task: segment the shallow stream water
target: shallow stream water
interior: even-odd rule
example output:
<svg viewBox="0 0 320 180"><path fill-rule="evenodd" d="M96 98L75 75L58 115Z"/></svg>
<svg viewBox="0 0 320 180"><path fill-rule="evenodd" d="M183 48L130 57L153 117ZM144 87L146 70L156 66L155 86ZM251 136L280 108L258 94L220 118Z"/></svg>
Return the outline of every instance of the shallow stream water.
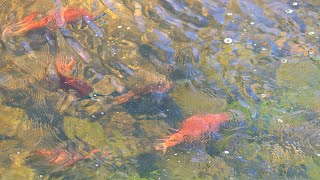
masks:
<svg viewBox="0 0 320 180"><path fill-rule="evenodd" d="M0 103L0 179L189 179L320 179L320 30L320 0L90 0L12 0L8 1L0 0ZM205 139L187 140L167 148L165 152L155 148L173 134L179 133L186 119L194 115L229 113L230 119L213 132L208 133Z"/></svg>

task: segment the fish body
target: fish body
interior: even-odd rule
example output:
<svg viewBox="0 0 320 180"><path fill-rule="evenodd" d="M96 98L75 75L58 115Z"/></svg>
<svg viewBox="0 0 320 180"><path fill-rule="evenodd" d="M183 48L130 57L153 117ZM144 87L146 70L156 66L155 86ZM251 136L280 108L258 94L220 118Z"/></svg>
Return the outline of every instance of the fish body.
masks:
<svg viewBox="0 0 320 180"><path fill-rule="evenodd" d="M113 101L113 105L119 105L127 102L135 97L139 97L140 95L144 95L150 93L167 93L173 86L174 85L170 82L166 81L167 82L161 82L153 84L149 84L142 88L133 89L132 91L128 91L127 93L120 96L115 97Z"/></svg>
<svg viewBox="0 0 320 180"><path fill-rule="evenodd" d="M89 95L93 90L93 89L86 81L71 77L65 74L71 74L72 70L72 69L75 65L75 61L72 57L71 60L68 64L67 62L67 58L63 57L59 57L56 62L56 67L58 74L60 78L60 88L64 90L69 90L71 89L76 91L76 95L81 98L84 97L89 96Z"/></svg>
<svg viewBox="0 0 320 180"><path fill-rule="evenodd" d="M227 113L223 113L219 114L213 114L199 115L195 115L186 119L183 123L180 130L176 133L172 134L169 138L165 139L163 143L157 144L155 148L157 150L161 150L165 153L167 148L171 147L186 141L191 140L200 140L202 136L206 134L207 133L213 133L218 131L220 126L225 122L229 121L230 117L231 116Z"/></svg>
<svg viewBox="0 0 320 180"><path fill-rule="evenodd" d="M65 22L69 23L70 22L75 22L79 20L82 16L86 16L88 19L93 20L93 16L88 13L87 10L79 8L74 8L71 7L67 8L63 8L61 14L62 12L62 17L64 18Z"/></svg>
<svg viewBox="0 0 320 180"><path fill-rule="evenodd" d="M86 153L88 154L84 156L81 149L71 149L71 150L60 148L59 147L55 149L43 149L35 150L30 152L31 156L29 158L33 156L37 157L39 158L36 158L38 164L44 163L42 164L51 164L54 168L51 169L51 172L58 172L66 170L69 167L74 165L80 161L94 157L98 153L102 154L104 156L109 156L109 152L107 151L101 151L100 149L96 149Z"/></svg>
<svg viewBox="0 0 320 180"><path fill-rule="evenodd" d="M38 14L39 13L32 13L24 18L24 19L17 23L12 25L5 28L2 34L2 39L5 39L7 35L17 35L19 34L28 32L35 29L39 29L44 27L52 21L54 19L50 16L46 16L37 22L35 19Z"/></svg>
<svg viewBox="0 0 320 180"><path fill-rule="evenodd" d="M65 90L69 90L71 89L76 91L76 95L79 97L84 97L89 96L89 95L93 90L93 89L86 81L78 79L71 77L67 77L60 74L59 73L60 81L60 88Z"/></svg>

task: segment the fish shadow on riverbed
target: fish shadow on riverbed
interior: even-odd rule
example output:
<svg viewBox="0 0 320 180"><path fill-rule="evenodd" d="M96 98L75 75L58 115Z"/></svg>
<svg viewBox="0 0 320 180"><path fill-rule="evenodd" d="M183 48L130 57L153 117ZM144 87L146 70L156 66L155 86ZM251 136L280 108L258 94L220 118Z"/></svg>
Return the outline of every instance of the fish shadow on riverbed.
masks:
<svg viewBox="0 0 320 180"><path fill-rule="evenodd" d="M140 120L144 119L157 120L163 120L167 123L172 127L175 128L177 127L177 123L182 121L184 118L182 113L179 107L173 100L169 95L165 94L156 93L152 93L145 96L139 99L135 99L128 102L123 105L123 106L127 112L131 114L135 119Z"/></svg>

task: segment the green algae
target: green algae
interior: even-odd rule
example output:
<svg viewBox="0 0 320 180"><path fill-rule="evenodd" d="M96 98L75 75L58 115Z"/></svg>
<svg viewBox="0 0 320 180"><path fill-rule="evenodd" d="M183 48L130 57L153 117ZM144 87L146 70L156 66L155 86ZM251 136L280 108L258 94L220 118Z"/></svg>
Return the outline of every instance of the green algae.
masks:
<svg viewBox="0 0 320 180"><path fill-rule="evenodd" d="M170 178L177 179L192 179L190 178L199 179L205 179L211 177L215 177L219 179L229 177L233 177L232 168L226 164L226 163L223 159L216 157L212 157L208 156L204 162L193 162L191 161L194 156L197 156L197 153L191 152L192 153L182 152L169 152L164 156L166 168L170 173L169 180Z"/></svg>
<svg viewBox="0 0 320 180"><path fill-rule="evenodd" d="M97 122L90 122L86 119L82 119L70 117L65 117L64 120L64 129L67 136L71 139L77 142L78 140L75 138L77 137L81 139L85 142L89 144L92 148L97 148L105 146L107 141L105 136L104 134L104 130L101 125Z"/></svg>
<svg viewBox="0 0 320 180"><path fill-rule="evenodd" d="M9 180L24 179L29 180L33 180L35 177L36 176L32 169L28 168L25 166L22 166L18 167L10 168L2 172L0 171L1 173L0 178L2 179Z"/></svg>
<svg viewBox="0 0 320 180"><path fill-rule="evenodd" d="M226 109L227 105L227 103L225 99L220 98L216 98L206 94L193 89L192 90L192 85L185 83L180 84L182 85L177 85L174 90L174 91L171 95L171 96L175 101L183 110L184 114L188 115L206 113L217 113L222 112Z"/></svg>
<svg viewBox="0 0 320 180"><path fill-rule="evenodd" d="M277 72L278 84L285 87L285 89L282 93L286 97L288 101L294 104L299 104L317 111L319 110L319 92L316 90L320 88L320 83L317 78L320 74L319 70L312 62L308 61L309 62L290 63L284 64Z"/></svg>
<svg viewBox="0 0 320 180"><path fill-rule="evenodd" d="M17 108L13 108L5 106L3 106L1 107L0 116L0 126L1 126L0 130L0 134L8 136L15 136L16 134L17 129L19 125L23 120L27 120L27 116L24 110Z"/></svg>

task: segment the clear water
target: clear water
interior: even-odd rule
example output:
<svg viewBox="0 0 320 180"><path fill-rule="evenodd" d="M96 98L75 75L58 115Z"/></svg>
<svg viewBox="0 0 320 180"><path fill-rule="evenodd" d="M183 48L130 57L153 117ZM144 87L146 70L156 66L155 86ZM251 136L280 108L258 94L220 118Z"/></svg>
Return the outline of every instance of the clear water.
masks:
<svg viewBox="0 0 320 180"><path fill-rule="evenodd" d="M0 31L2 35L0 51L0 95L1 99L0 122L0 179L199 179L320 179L320 108L320 55L319 36L320 0L169 0L104 0L78 1L70 0L22 1L16 0L8 1L0 0ZM187 118L200 114L213 114L227 112L233 117L205 140L185 141L168 148L166 152L155 150L157 145L181 128ZM80 16L72 24L58 18L38 28L27 29L32 24L55 12L59 13L72 6ZM57 71L56 63L63 59L70 61L72 56L75 62L70 71L63 69L63 74L77 81L70 89L60 82L62 78ZM34 20L27 23L20 22L35 12L39 12ZM92 87L90 94L79 95L79 90L86 90L86 86ZM85 23L85 15L92 15L93 21ZM136 96L129 96L133 91Z"/></svg>

